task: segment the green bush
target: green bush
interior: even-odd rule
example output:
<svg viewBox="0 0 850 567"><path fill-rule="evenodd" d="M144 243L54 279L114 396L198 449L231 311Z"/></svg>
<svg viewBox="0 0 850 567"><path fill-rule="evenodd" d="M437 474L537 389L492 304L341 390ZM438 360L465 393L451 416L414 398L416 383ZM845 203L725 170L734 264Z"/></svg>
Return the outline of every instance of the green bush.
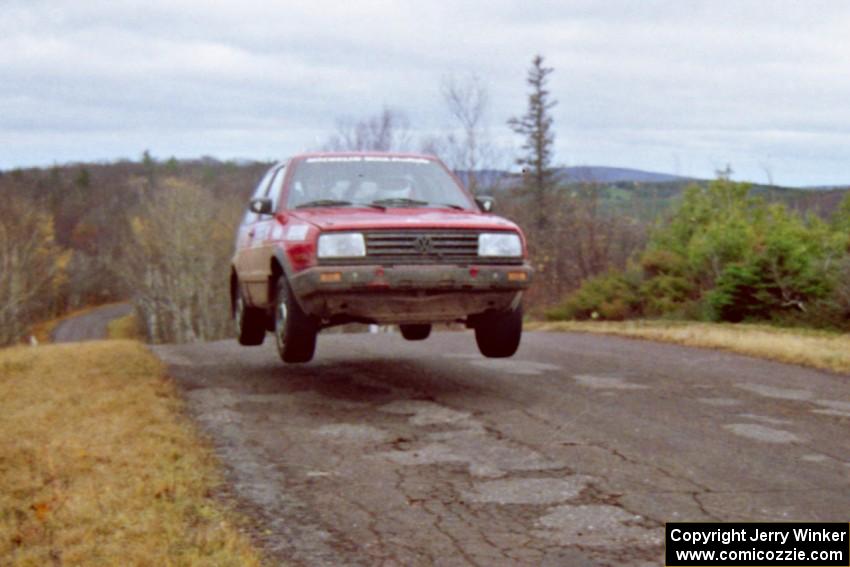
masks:
<svg viewBox="0 0 850 567"><path fill-rule="evenodd" d="M706 301L712 311L714 319L731 322L739 322L749 319L764 319L769 313L773 302L769 301L770 295L765 289L765 283L761 275L749 265L732 264L727 266L716 282L716 287L706 295Z"/></svg>
<svg viewBox="0 0 850 567"><path fill-rule="evenodd" d="M661 274L643 281L640 287L640 294L643 299L643 310L647 316L664 316L681 310L684 304L692 300L695 292L695 287L692 281L682 276Z"/></svg>
<svg viewBox="0 0 850 567"><path fill-rule="evenodd" d="M850 329L850 194L843 200L829 224L814 216L804 217L779 204L769 204L762 199L751 196L749 185L719 178L707 187L693 186L686 191L679 206L666 221L657 225L646 248L634 266L623 272L611 272L587 281L558 307L547 313L549 319L599 319L616 320L640 316L718 320L733 322L756 320Z"/></svg>
<svg viewBox="0 0 850 567"><path fill-rule="evenodd" d="M640 275L630 272L624 273L612 271L600 276L586 280L579 289L567 297L561 305L550 310L546 314L548 320L584 319L621 320L641 315L641 300L639 292Z"/></svg>
<svg viewBox="0 0 850 567"><path fill-rule="evenodd" d="M650 248L643 253L640 259L640 266L646 276L651 278L662 275L681 275L687 271L687 260L679 253L670 250L659 248Z"/></svg>
<svg viewBox="0 0 850 567"><path fill-rule="evenodd" d="M689 190L667 224L658 228L640 261L646 278L640 293L645 299L644 311L654 316L666 316L685 311L694 311L693 304L702 304L704 314L711 319L735 322L745 320L774 320L778 318L799 317L823 302L837 282L835 274L838 259L846 254L848 237L845 230L850 212L850 196L836 214L831 226L814 217L804 218L779 204L771 204L751 196L749 185L718 179L704 189L696 187Z"/></svg>

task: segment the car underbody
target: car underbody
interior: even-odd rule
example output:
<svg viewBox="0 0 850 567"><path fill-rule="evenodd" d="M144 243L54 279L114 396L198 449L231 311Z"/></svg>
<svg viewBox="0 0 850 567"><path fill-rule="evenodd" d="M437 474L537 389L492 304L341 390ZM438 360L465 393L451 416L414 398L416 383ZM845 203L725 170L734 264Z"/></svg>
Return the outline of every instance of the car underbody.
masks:
<svg viewBox="0 0 850 567"><path fill-rule="evenodd" d="M385 324L430 323L465 321L469 317L489 311L504 311L516 307L530 279L530 269L526 266L503 266L471 267L433 265L429 266L343 266L314 268L301 273L292 278L291 285L305 312L321 320L325 326L352 321Z"/></svg>

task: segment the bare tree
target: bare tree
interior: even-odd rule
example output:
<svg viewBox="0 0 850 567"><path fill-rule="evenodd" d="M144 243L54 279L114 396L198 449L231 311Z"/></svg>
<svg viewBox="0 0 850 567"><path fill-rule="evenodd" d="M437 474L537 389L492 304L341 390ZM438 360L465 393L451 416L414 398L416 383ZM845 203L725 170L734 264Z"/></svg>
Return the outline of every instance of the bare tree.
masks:
<svg viewBox="0 0 850 567"><path fill-rule="evenodd" d="M479 187L478 173L487 159L491 157L492 149L486 138L484 126L486 112L488 104L488 94L485 86L477 74L471 74L461 79L451 76L444 79L441 89L441 93L449 113L458 126L459 134L452 132L447 136L444 151L452 168L463 176L471 192L476 193Z"/></svg>
<svg viewBox="0 0 850 567"><path fill-rule="evenodd" d="M68 254L63 253L55 241L52 215L36 208L35 204L8 195L0 204L0 285L0 345L7 345L19 340L33 322L47 315L61 285Z"/></svg>
<svg viewBox="0 0 850 567"><path fill-rule="evenodd" d="M227 336L230 330L227 278L222 275L228 273L233 231L241 207L235 201L231 204L214 199L210 193L194 183L165 177L156 191L147 188L148 197L137 216L130 221L131 231L120 270L133 294L133 301L150 341L154 343L208 340ZM146 184L147 180L139 178L138 183Z"/></svg>
<svg viewBox="0 0 850 567"><path fill-rule="evenodd" d="M769 186L774 186L774 179L772 169L768 162L761 162L759 165L762 170L765 174L766 178L766 181Z"/></svg>
<svg viewBox="0 0 850 567"><path fill-rule="evenodd" d="M336 131L324 145L324 149L330 151L381 151L402 150L407 148L411 143L410 125L406 115L402 112L385 106L377 115L358 120L354 120L347 118L337 120Z"/></svg>
<svg viewBox="0 0 850 567"><path fill-rule="evenodd" d="M572 209L570 232L573 246L569 247L569 255L572 271L566 276L575 283L602 273L612 268L624 269L630 256L645 244L646 236L646 225L629 215L604 210L603 203L605 187L596 183L582 183L570 195L571 202L568 208Z"/></svg>
<svg viewBox="0 0 850 567"><path fill-rule="evenodd" d="M636 251L642 250L647 238L648 224L627 211L620 211L610 207L605 198L606 187L595 183L570 183L548 197L548 224L545 232L534 229L535 212L526 199L515 197L502 202L502 211L525 227L533 264L537 271L535 284L526 295L527 305L532 309L552 304L580 285L583 280L613 268L624 269Z"/></svg>

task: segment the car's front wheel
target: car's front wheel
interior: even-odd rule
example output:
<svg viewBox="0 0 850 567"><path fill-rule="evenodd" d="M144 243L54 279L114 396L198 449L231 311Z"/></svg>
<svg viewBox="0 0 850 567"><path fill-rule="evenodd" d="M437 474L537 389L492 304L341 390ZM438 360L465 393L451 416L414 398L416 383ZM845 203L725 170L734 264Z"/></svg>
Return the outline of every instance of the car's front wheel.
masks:
<svg viewBox="0 0 850 567"><path fill-rule="evenodd" d="M244 346L256 346L261 345L264 341L266 331L263 310L248 306L245 300L240 286L237 284L234 294L233 301L233 317L235 330L238 342Z"/></svg>
<svg viewBox="0 0 850 567"><path fill-rule="evenodd" d="M280 276L277 283L274 315L275 325L274 333L279 354L284 362L291 363L302 363L310 361L314 355L318 330L316 322L302 310L295 298L285 278Z"/></svg>
<svg viewBox="0 0 850 567"><path fill-rule="evenodd" d="M484 356L492 358L506 358L514 355L518 348L521 340L523 319L522 305L518 305L515 309L503 312L494 312L488 313L481 317L475 326L475 333L476 341L480 351Z"/></svg>
<svg viewBox="0 0 850 567"><path fill-rule="evenodd" d="M413 341L418 341L427 339L431 332L432 328L432 324L401 324L399 327L402 335L406 340Z"/></svg>

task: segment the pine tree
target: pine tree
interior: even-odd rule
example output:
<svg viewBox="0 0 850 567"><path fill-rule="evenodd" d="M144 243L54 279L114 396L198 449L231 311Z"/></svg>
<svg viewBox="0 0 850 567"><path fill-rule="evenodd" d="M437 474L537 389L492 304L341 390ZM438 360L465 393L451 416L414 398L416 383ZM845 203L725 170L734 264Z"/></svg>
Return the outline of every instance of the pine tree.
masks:
<svg viewBox="0 0 850 567"><path fill-rule="evenodd" d="M524 189L531 198L536 212L534 224L536 229L545 229L549 221L547 197L557 182L556 173L551 164L554 141L553 120L550 111L558 102L550 99L550 94L546 87L548 77L554 68L544 66L542 55L535 55L526 80L531 89L528 100L528 108L525 114L520 117L512 117L507 124L517 133L525 136L525 142L522 147L524 155L517 159L517 164L521 166L526 174L524 180Z"/></svg>

